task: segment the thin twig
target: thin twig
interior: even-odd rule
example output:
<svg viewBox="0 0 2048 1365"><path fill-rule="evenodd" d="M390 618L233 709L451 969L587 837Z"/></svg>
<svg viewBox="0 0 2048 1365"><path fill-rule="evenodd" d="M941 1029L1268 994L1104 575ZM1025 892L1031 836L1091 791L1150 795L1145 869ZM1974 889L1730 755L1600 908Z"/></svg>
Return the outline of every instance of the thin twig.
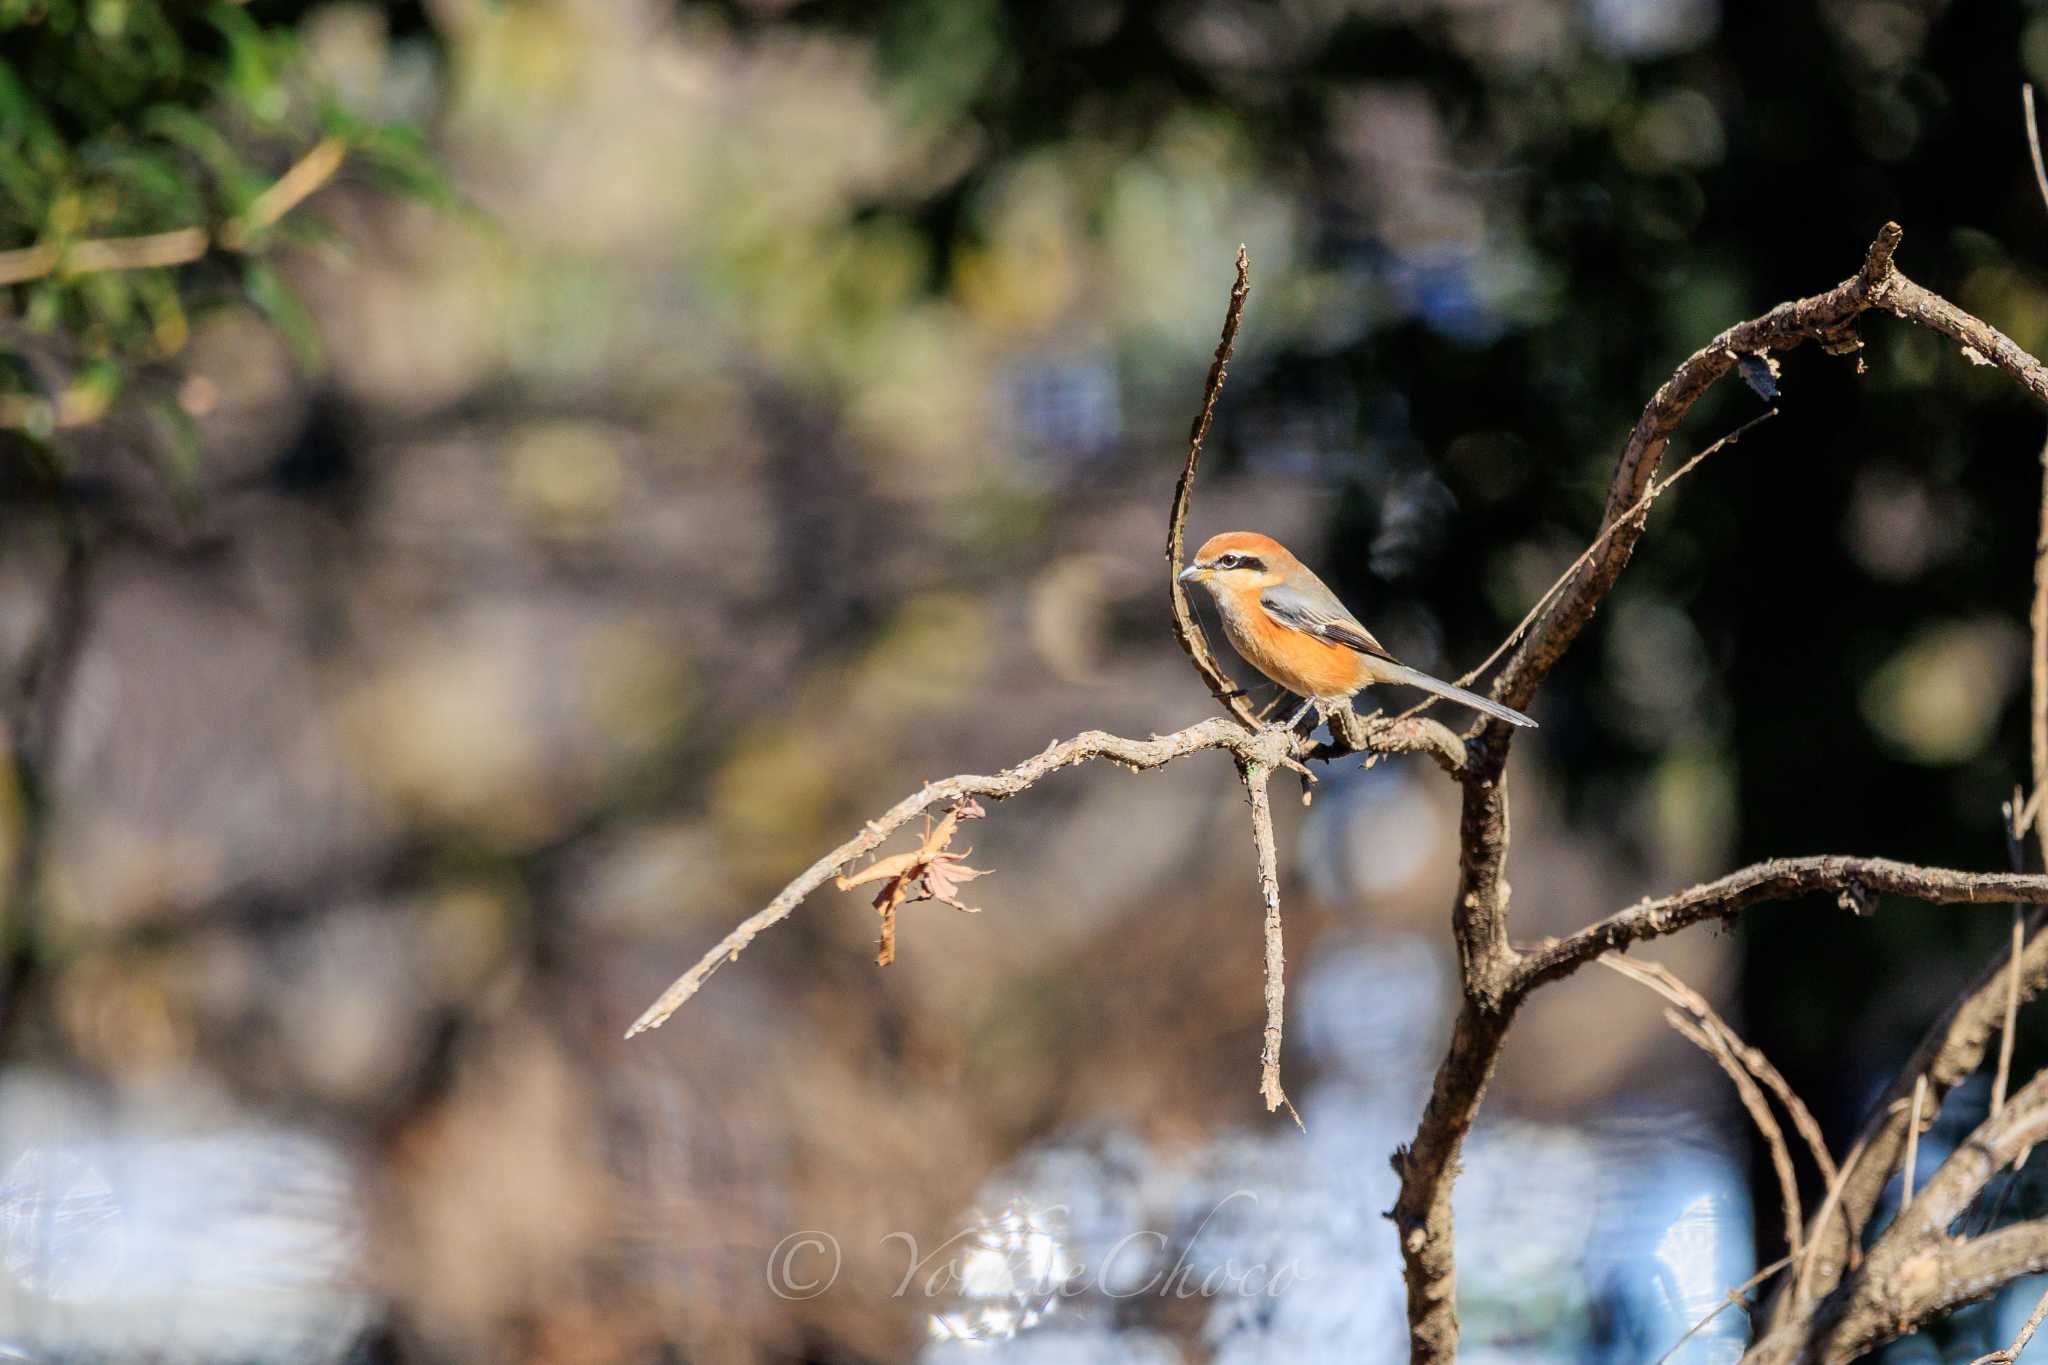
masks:
<svg viewBox="0 0 2048 1365"><path fill-rule="evenodd" d="M1989 1112L1995 1117L2003 1107L2009 1083L2022 981L2025 938L2025 911L2020 904L2014 903L2011 909L2010 969L1997 1061L1991 1093ZM2001 809L2006 821L2006 839L2009 862L2015 872L2023 870L2024 858L2023 834L2024 802L2021 790L2016 785L2012 797Z"/></svg>
<svg viewBox="0 0 2048 1365"><path fill-rule="evenodd" d="M1674 1030L1709 1054L1734 1084L1740 1100L1769 1150L1779 1187L1786 1237L1792 1255L1798 1255L1803 1226L1797 1180L1784 1135L1759 1087L1717 1034L1697 1024L1673 1007L1665 1009L1664 1018Z"/></svg>
<svg viewBox="0 0 2048 1365"><path fill-rule="evenodd" d="M2035 1307L2017 1335L2007 1347L1983 1355L1974 1360L1970 1365L2014 1365L2020 1355L2026 1348L2048 1314L2048 1292L2044 1292L2037 1301ZM2038 144L2035 151L2037 169L2039 164ZM2031 86L2027 90L2031 97Z"/></svg>
<svg viewBox="0 0 2048 1365"><path fill-rule="evenodd" d="M1926 1079L1923 1074L1916 1081L1909 1118L1906 1152L1902 1168L1902 1191L1900 1207L1902 1212L1910 1208L1913 1199L1915 1176L1917 1169L1917 1150L1926 1090Z"/></svg>
<svg viewBox="0 0 2048 1365"><path fill-rule="evenodd" d="M2031 83L2022 83L2022 95L2025 127L2033 169L2044 206L2048 206L2048 165L2044 165L2043 152L2036 114L2034 92Z"/></svg>
<svg viewBox="0 0 2048 1365"><path fill-rule="evenodd" d="M1264 914L1265 970L1264 1000L1267 1013L1262 1041L1260 1093L1269 1112L1284 1106L1299 1128L1303 1126L1301 1118L1282 1088L1280 1060L1284 1014L1284 951L1276 848L1268 791L1270 769L1254 761L1240 760L1238 770L1249 800Z"/></svg>
<svg viewBox="0 0 2048 1365"><path fill-rule="evenodd" d="M1868 1150L1867 1135L1859 1138L1846 1154L1836 1178L1828 1187L1813 1223L1813 1235L1807 1240L1804 1255L1795 1259L1799 1263L1780 1291L1789 1290L1788 1300L1796 1306L1808 1299L1807 1277L1817 1258L1816 1251L1823 1243L1820 1234L1831 1227L1830 1218L1838 1208L1842 1209L1847 1254L1853 1261L1860 1251L1844 1197L1850 1179Z"/></svg>
<svg viewBox="0 0 2048 1365"><path fill-rule="evenodd" d="M1743 1053L1762 1054L1746 1047L1706 999L1663 966L1610 955L1600 959L1602 965L1658 993L1676 1007L1665 1011L1665 1019L1674 1029L1708 1054L1732 1080L1740 1099L1768 1148L1779 1184L1788 1252L1794 1258L1800 1253L1804 1229L1796 1174L1784 1135L1756 1081L1758 1069ZM1814 1144L1819 1161L1826 1162L1824 1142ZM1802 1113L1806 1107L1793 1100ZM1825 1167L1832 1174L1831 1161Z"/></svg>
<svg viewBox="0 0 2048 1365"><path fill-rule="evenodd" d="M1185 522L1191 502L1195 476L1206 438L1210 429L1250 287L1247 250L1241 244L1236 255L1236 278L1229 300L1219 342L1206 378L1202 403L1191 424L1186 458L1173 498L1166 549L1174 636L1211 692L1246 729L1256 729L1259 723L1242 694L1217 663L1200 623L1192 612L1185 588L1179 579L1184 549Z"/></svg>
<svg viewBox="0 0 2048 1365"><path fill-rule="evenodd" d="M1622 515L1609 521L1582 553L1563 570L1512 630L1487 657L1457 680L1456 685L1468 688L1512 648L1564 590L1576 572L1594 556L1623 525L1634 524L1639 531L1655 501L1712 455L1734 444L1758 426L1779 414L1775 407L1756 416L1699 451L1667 477L1652 484ZM1441 699L1433 695L1403 711L1401 718L1411 717L1428 709Z"/></svg>
<svg viewBox="0 0 2048 1365"><path fill-rule="evenodd" d="M1756 1079L1775 1095L1803 1140L1825 1186L1834 1186L1840 1174L1829 1152L1823 1132L1811 1111L1762 1051L1745 1042L1711 1007L1706 998L1660 964L1611 957L1602 959L1609 967L1634 968L1640 975L1635 978L1656 990L1674 1003L1688 1009L1715 1029Z"/></svg>
<svg viewBox="0 0 2048 1365"><path fill-rule="evenodd" d="M1793 1258L1788 1255L1762 1268L1740 1285L1729 1290L1721 1303L1689 1328L1653 1365L1665 1365L1685 1343L1707 1326L1729 1307L1744 1301L1748 1293L1791 1262Z"/></svg>

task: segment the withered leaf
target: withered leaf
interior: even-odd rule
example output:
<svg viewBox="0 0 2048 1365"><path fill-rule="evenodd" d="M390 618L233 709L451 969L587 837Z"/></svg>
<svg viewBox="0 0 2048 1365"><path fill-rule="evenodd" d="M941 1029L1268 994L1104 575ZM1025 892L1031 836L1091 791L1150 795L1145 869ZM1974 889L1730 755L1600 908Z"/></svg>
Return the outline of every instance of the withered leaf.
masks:
<svg viewBox="0 0 2048 1365"><path fill-rule="evenodd" d="M918 849L882 858L852 874L835 876L835 884L841 891L880 880L882 884L872 902L881 919L877 964L885 967L894 961L896 913L903 905L933 899L969 913L979 912L958 899L959 887L987 872L967 867L962 863L969 853L948 851L961 820L983 818L985 811L978 801L965 797L934 826L927 815L926 829Z"/></svg>

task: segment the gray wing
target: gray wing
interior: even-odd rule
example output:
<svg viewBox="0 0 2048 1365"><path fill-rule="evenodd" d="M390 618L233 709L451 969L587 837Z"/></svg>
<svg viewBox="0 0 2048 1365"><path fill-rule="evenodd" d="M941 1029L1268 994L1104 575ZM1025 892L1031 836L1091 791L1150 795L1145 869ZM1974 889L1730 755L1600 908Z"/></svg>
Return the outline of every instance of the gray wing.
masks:
<svg viewBox="0 0 2048 1365"><path fill-rule="evenodd" d="M1344 646L1366 655L1394 662L1394 657L1318 583L1315 590L1306 590L1288 583L1264 590L1260 599L1262 605L1278 622L1291 628Z"/></svg>

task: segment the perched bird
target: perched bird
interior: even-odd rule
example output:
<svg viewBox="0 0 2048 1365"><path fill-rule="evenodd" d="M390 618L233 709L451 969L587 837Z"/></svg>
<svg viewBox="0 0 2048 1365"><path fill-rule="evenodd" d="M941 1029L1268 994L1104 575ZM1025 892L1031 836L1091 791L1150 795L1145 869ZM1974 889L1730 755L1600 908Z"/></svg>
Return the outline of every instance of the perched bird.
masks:
<svg viewBox="0 0 2048 1365"><path fill-rule="evenodd" d="M1305 700L1289 724L1298 723L1309 708L1343 702L1368 685L1392 683L1416 687L1521 727L1535 728L1536 722L1516 710L1399 663L1304 564L1271 537L1251 532L1229 532L1212 537L1198 549L1193 563L1179 574L1181 582L1206 586L1219 609L1226 633L1233 647L1264 676Z"/></svg>

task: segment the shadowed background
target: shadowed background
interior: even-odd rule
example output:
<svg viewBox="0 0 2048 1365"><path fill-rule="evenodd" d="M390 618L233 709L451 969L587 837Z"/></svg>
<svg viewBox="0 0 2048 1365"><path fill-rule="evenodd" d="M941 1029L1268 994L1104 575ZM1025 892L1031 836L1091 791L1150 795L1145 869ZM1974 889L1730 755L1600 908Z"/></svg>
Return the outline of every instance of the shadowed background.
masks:
<svg viewBox="0 0 2048 1365"><path fill-rule="evenodd" d="M1902 267L2039 352L2048 341L2048 222L2027 161L2018 86L2048 77L2048 9L1867 0L1761 6L1641 0L941 0L888 4L434 0L421 6L251 4L355 116L421 127L454 202L421 202L348 171L299 212L328 230L271 258L285 295L212 296L149 364L190 449L138 405L0 456L0 651L10 666L9 734L49 738L43 770L0 784L11 962L0 1026L0 1344L30 1359L888 1361L914 1357L1140 1362L1395 1359L1406 1352L1386 1156L1411 1134L1451 1002L1454 790L1419 758L1330 773L1311 808L1279 810L1292 991L1287 1066L1306 1136L1259 1104L1260 910L1240 789L1225 758L1062 774L971 827L974 919L929 904L905 911L896 966L876 970L866 896L823 892L649 1037L618 1036L670 979L814 858L927 778L1004 766L1083 728L1163 733L1214 709L1170 637L1162 549L1168 500L1241 241L1254 287L1188 531L1264 530L1292 546L1410 664L1452 677L1483 657L1594 534L1612 460L1655 385L1722 327L1847 276L1886 217L1905 225ZM1833 852L2000 868L2000 802L2025 772L2024 654L2043 424L2016 390L1932 335L1870 317L1859 357L1786 356L1780 414L1664 497L1622 586L1532 707L1543 728L1516 746L1513 925L1528 940L1767 855ZM1650 1360L1781 1247L1775 1190L1719 1074L1663 1028L1654 996L1586 971L1524 1013L1460 1186L1461 1298L1472 1360ZM1925 1026L2006 935L2004 911L1889 905L1868 921L1815 901L1655 948L1782 1067L1840 1146ZM1965 1359L2004 1341L2037 1292L2024 1286L1891 1355ZM1673 447L1687 455L1763 409L1754 393L1721 385ZM0 58L33 89L35 20L1 6ZM1745 1328L1730 1310L1677 1358L1731 1360ZM7 336L42 336L33 290L12 291Z"/></svg>

